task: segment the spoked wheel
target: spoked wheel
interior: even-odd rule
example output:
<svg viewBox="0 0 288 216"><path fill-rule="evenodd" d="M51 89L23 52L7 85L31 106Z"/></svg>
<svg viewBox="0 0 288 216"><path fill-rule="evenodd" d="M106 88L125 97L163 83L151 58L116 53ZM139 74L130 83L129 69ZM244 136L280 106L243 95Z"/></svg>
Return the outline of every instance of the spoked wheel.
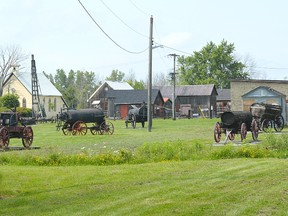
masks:
<svg viewBox="0 0 288 216"><path fill-rule="evenodd" d="M221 139L221 127L219 122L217 122L214 127L214 138L215 142L219 143Z"/></svg>
<svg viewBox="0 0 288 216"><path fill-rule="evenodd" d="M96 135L97 135L101 134L101 132L98 125L94 124L90 129L91 134Z"/></svg>
<svg viewBox="0 0 288 216"><path fill-rule="evenodd" d="M242 142L245 138L246 140L247 131L247 127L245 123L242 123L241 126L241 140Z"/></svg>
<svg viewBox="0 0 288 216"><path fill-rule="evenodd" d="M275 117L274 122L274 127L275 131L280 132L284 127L284 119L282 115L279 115Z"/></svg>
<svg viewBox="0 0 288 216"><path fill-rule="evenodd" d="M262 122L261 127L264 132L268 132L271 131L272 127L272 121L268 119L264 119Z"/></svg>
<svg viewBox="0 0 288 216"><path fill-rule="evenodd" d="M32 145L33 141L33 131L31 127L24 127L23 131L22 142L22 143L25 148L29 148Z"/></svg>
<svg viewBox="0 0 288 216"><path fill-rule="evenodd" d="M253 119L251 125L251 127L252 137L255 142L258 138L259 130L258 126L257 121L256 119Z"/></svg>
<svg viewBox="0 0 288 216"><path fill-rule="evenodd" d="M101 130L101 134L110 135L112 135L114 132L114 126L111 122L105 121L107 122L102 122L100 126Z"/></svg>
<svg viewBox="0 0 288 216"><path fill-rule="evenodd" d="M60 131L61 126L62 128L62 124L63 122L59 120L58 120L56 124L56 130L59 131Z"/></svg>
<svg viewBox="0 0 288 216"><path fill-rule="evenodd" d="M0 149L4 149L8 147L9 145L9 131L5 128L1 128L0 131Z"/></svg>
<svg viewBox="0 0 288 216"><path fill-rule="evenodd" d="M72 135L86 135L87 133L87 126L85 122L81 121L77 121L73 124L72 129Z"/></svg>
<svg viewBox="0 0 288 216"><path fill-rule="evenodd" d="M133 114L131 117L131 124L132 128L135 128L136 126L136 116Z"/></svg>
<svg viewBox="0 0 288 216"><path fill-rule="evenodd" d="M72 133L72 128L70 123L65 123L62 128L62 131L64 135L71 135Z"/></svg>
<svg viewBox="0 0 288 216"><path fill-rule="evenodd" d="M229 140L233 141L235 138L235 133L232 131L231 131L228 136Z"/></svg>

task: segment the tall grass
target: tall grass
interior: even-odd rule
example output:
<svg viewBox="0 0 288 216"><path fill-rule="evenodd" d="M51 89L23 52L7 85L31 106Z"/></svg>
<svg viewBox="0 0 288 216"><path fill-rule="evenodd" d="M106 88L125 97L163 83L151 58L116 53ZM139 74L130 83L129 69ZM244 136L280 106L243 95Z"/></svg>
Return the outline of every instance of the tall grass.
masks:
<svg viewBox="0 0 288 216"><path fill-rule="evenodd" d="M149 134L145 128L126 129L123 121L112 122L116 124L115 134L111 136L92 136L90 133L85 136L65 136L60 132L52 131L54 125L39 125L35 126L35 134L36 144L40 145L41 149L37 150L14 152L4 152L0 153L0 164L23 165L50 166L85 165L100 165L133 164L169 161L200 160L242 158L288 158L288 134L277 135L272 133L261 134L261 142L253 145L246 141L240 145L235 145L231 142L223 146L213 144L213 128L215 120L207 120L199 119L197 120L181 120L173 121L155 120L153 131Z"/></svg>

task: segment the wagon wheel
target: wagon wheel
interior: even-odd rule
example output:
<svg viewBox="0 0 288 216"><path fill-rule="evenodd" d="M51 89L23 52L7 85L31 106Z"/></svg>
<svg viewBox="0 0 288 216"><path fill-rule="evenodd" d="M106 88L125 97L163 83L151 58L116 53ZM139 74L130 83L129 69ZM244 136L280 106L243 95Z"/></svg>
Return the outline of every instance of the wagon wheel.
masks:
<svg viewBox="0 0 288 216"><path fill-rule="evenodd" d="M87 131L87 126L85 122L81 121L77 121L73 124L72 129L72 135L86 135Z"/></svg>
<svg viewBox="0 0 288 216"><path fill-rule="evenodd" d="M9 145L9 132L7 128L1 128L0 131L0 149L4 149L8 147Z"/></svg>
<svg viewBox="0 0 288 216"><path fill-rule="evenodd" d="M233 141L235 139L235 135L234 131L231 131L228 136L229 140Z"/></svg>
<svg viewBox="0 0 288 216"><path fill-rule="evenodd" d="M133 113L131 116L131 124L132 128L135 128L136 126L136 117Z"/></svg>
<svg viewBox="0 0 288 216"><path fill-rule="evenodd" d="M282 115L279 115L275 117L274 122L274 127L275 131L280 132L284 127L284 119Z"/></svg>
<svg viewBox="0 0 288 216"><path fill-rule="evenodd" d="M97 135L101 134L101 132L98 125L94 124L90 129L91 134L96 135Z"/></svg>
<svg viewBox="0 0 288 216"><path fill-rule="evenodd" d="M102 122L100 126L100 128L101 134L112 135L114 132L114 126L111 122L105 121L107 122Z"/></svg>
<svg viewBox="0 0 288 216"><path fill-rule="evenodd" d="M59 131L60 131L60 129L62 126L63 122L59 120L57 121L56 130Z"/></svg>
<svg viewBox="0 0 288 216"><path fill-rule="evenodd" d="M256 119L253 119L251 125L251 127L252 137L255 142L258 138L259 131L258 124Z"/></svg>
<svg viewBox="0 0 288 216"><path fill-rule="evenodd" d="M242 123L241 126L241 140L242 142L245 138L246 140L247 131L247 127L245 123Z"/></svg>
<svg viewBox="0 0 288 216"><path fill-rule="evenodd" d="M261 127L264 132L268 132L271 131L272 127L272 121L268 119L264 119L262 122Z"/></svg>
<svg viewBox="0 0 288 216"><path fill-rule="evenodd" d="M218 121L215 125L214 130L214 138L215 142L219 143L221 139L221 127L219 122Z"/></svg>
<svg viewBox="0 0 288 216"><path fill-rule="evenodd" d="M25 148L29 148L32 144L33 140L33 131L31 127L24 127L23 131L22 142L22 143Z"/></svg>
<svg viewBox="0 0 288 216"><path fill-rule="evenodd" d="M65 123L62 128L62 131L64 135L71 135L72 134L72 130L71 125L70 123Z"/></svg>

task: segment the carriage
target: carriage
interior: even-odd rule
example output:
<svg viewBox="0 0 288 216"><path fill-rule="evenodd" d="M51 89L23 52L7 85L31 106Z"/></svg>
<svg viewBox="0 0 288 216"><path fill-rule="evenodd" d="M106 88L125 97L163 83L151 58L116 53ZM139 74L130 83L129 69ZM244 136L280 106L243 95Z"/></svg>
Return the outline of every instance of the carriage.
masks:
<svg viewBox="0 0 288 216"><path fill-rule="evenodd" d="M279 105L275 104L255 103L250 106L250 111L253 117L256 121L259 129L265 132L269 131L273 126L275 130L275 131L280 132L284 127L284 119L281 113L282 113L282 107Z"/></svg>
<svg viewBox="0 0 288 216"><path fill-rule="evenodd" d="M17 138L22 139L22 143L25 149L26 148L30 148L33 142L33 131L31 127L29 126L24 125L21 121L19 116L18 113L14 112L2 112L0 115L0 149L2 150L6 148L8 148L9 144L11 138Z"/></svg>
<svg viewBox="0 0 288 216"><path fill-rule="evenodd" d="M214 138L215 142L219 143L221 139L221 133L225 133L226 137L224 143L226 143L228 139L232 141L236 138L235 137L236 133L241 135L241 140L242 142L245 138L246 140L247 131L251 131L253 140L257 140L259 131L257 123L250 112L238 111L234 112L228 111L230 112L224 112L221 116L221 122L217 122L215 125L214 130Z"/></svg>
<svg viewBox="0 0 288 216"><path fill-rule="evenodd" d="M108 121L105 121L105 116L103 111L99 108L88 108L86 109L78 109L80 110L69 109L65 112L61 112L57 117L57 127L56 125L57 131L61 129L64 135L86 135L89 129L92 135L101 134L99 135L105 134L112 135L114 132L114 127L112 123Z"/></svg>
<svg viewBox="0 0 288 216"><path fill-rule="evenodd" d="M147 121L147 107L148 106L144 105L139 108L135 108L131 109L128 111L128 115L125 122L126 128L128 128L128 124L131 123L132 128L134 128L136 127L136 123L141 123L143 129L145 125L145 121Z"/></svg>

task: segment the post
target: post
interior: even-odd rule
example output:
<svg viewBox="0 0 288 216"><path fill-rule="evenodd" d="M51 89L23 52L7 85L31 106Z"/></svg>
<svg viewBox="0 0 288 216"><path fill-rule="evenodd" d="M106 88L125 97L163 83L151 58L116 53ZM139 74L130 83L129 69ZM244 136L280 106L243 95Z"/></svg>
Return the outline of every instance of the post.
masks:
<svg viewBox="0 0 288 216"><path fill-rule="evenodd" d="M170 73L172 81L173 81L173 88L172 103L172 114L173 120L176 120L176 113L175 98L175 88L176 78L175 65L176 61L176 57L180 56L175 54L170 54L167 56L173 56L174 65L173 69L173 73Z"/></svg>
<svg viewBox="0 0 288 216"><path fill-rule="evenodd" d="M152 97L152 61L152 54L153 36L153 18L151 15L150 20L150 28L149 45L149 57L148 74L148 99L147 110L148 114L147 118L148 122L148 132L151 132L152 122L152 112L151 108L152 104L151 105Z"/></svg>

